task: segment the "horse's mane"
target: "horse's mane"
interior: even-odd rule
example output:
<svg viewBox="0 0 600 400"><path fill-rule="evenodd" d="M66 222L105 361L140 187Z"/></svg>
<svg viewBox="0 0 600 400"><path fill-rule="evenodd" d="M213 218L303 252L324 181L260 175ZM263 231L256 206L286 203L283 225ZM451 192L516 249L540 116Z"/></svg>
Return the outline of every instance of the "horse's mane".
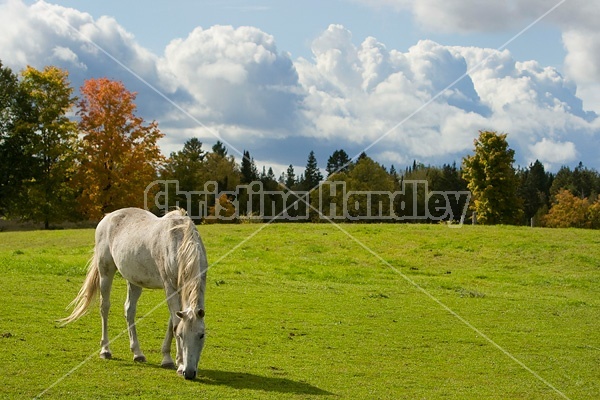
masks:
<svg viewBox="0 0 600 400"><path fill-rule="evenodd" d="M193 310L198 306L204 291L204 286L202 282L204 271L201 270L201 253L202 249L199 234L192 220L187 215L186 211L179 208L165 215L165 217L170 216L181 218L182 222L171 229L174 230L182 229L183 236L177 252L178 276L178 284L181 296L182 310L190 306Z"/></svg>

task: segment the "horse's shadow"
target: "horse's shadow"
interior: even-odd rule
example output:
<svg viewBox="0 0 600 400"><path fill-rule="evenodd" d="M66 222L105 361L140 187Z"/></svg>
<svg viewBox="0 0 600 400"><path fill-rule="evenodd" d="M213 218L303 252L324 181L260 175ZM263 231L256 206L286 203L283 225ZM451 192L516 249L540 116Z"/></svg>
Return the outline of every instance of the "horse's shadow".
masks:
<svg viewBox="0 0 600 400"><path fill-rule="evenodd" d="M334 394L304 382L295 381L290 379L277 377L270 377L240 372L235 372L215 370L201 370L198 371L198 376L195 381L202 384L228 386L235 389L244 389L259 390L269 392L288 393L310 395L332 395Z"/></svg>
<svg viewBox="0 0 600 400"><path fill-rule="evenodd" d="M280 377L271 377L241 372L200 369L195 380L186 382L199 384L219 386L227 386L236 389L247 389L268 392L287 393L305 395L335 395L335 394L321 389L308 383ZM148 363L132 364L128 360L116 357L112 357L112 362L117 361L123 366L130 368L136 365L149 367L166 370L158 364ZM167 369L174 374L174 369ZM176 378L183 380L182 376Z"/></svg>

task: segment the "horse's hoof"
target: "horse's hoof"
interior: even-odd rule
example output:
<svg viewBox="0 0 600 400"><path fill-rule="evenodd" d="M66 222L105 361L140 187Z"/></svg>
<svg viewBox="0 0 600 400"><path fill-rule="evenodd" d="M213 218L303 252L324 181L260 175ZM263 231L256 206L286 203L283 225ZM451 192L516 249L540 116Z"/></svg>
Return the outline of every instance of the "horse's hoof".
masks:
<svg viewBox="0 0 600 400"><path fill-rule="evenodd" d="M138 362L142 363L147 361L145 356L143 355L139 355L141 356L135 356L134 358L134 362Z"/></svg>
<svg viewBox="0 0 600 400"><path fill-rule="evenodd" d="M105 359L110 359L112 358L112 354L109 352L103 352L99 354L100 358Z"/></svg>
<svg viewBox="0 0 600 400"><path fill-rule="evenodd" d="M162 368L169 369L175 369L175 364L172 362L168 362L166 363L162 363L161 366Z"/></svg>

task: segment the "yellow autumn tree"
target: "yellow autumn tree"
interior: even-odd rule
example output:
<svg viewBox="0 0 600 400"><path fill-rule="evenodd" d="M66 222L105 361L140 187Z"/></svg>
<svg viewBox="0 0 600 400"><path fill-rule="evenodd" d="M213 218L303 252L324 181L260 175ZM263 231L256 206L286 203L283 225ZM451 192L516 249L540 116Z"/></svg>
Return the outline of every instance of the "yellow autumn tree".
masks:
<svg viewBox="0 0 600 400"><path fill-rule="evenodd" d="M101 78L87 80L81 88L81 99L78 104L80 117L79 128L81 135L79 145L79 161L77 177L80 193L78 198L82 213L91 220L99 220L106 213L125 207L143 207L145 203L145 196L153 194L145 193L145 189L157 176L157 171L164 160L157 143L163 135L158 128L158 124L154 121L146 125L141 117L136 116L135 93L128 91L121 82Z"/></svg>
<svg viewBox="0 0 600 400"><path fill-rule="evenodd" d="M563 189L556 194L554 203L544 219L546 226L560 228L577 227L582 228L589 227L589 222L587 216L590 205L587 198L582 199L575 196L568 190Z"/></svg>

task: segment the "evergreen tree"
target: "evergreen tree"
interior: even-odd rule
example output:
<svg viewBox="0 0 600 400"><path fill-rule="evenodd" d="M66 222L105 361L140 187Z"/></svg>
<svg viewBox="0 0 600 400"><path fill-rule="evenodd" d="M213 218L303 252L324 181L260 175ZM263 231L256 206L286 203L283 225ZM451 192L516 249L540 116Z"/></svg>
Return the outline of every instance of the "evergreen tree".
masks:
<svg viewBox="0 0 600 400"><path fill-rule="evenodd" d="M296 178L294 170L293 165L290 164L286 171L286 176L284 184L288 189L292 189L296 184Z"/></svg>
<svg viewBox="0 0 600 400"><path fill-rule="evenodd" d="M559 192L563 189L569 190L573 194L576 192L575 187L573 180L573 171L567 166L562 166L556 174L554 178L550 187L550 195L553 200Z"/></svg>
<svg viewBox="0 0 600 400"><path fill-rule="evenodd" d="M321 173L318 168L317 161L315 156L314 151L311 151L308 157L306 167L304 174L304 178L302 182L302 186L304 190L311 190L317 187L323 179L323 175Z"/></svg>
<svg viewBox="0 0 600 400"><path fill-rule="evenodd" d="M226 157L228 152L226 148L222 142L221 141L217 141L212 147L212 150L213 152L221 157Z"/></svg>
<svg viewBox="0 0 600 400"><path fill-rule="evenodd" d="M259 180L259 174L253 158L251 158L249 151L245 150L243 153L243 157L241 163L241 184L248 184L255 181Z"/></svg>
<svg viewBox="0 0 600 400"><path fill-rule="evenodd" d="M521 183L519 189L519 194L523 201L524 221L526 224L544 207L548 207L549 203L549 183L550 177L545 171L543 164L537 159L529 168L519 172Z"/></svg>
<svg viewBox="0 0 600 400"><path fill-rule="evenodd" d="M600 177L596 171L584 167L581 161L573 171L573 185L575 190L573 194L581 198L591 198L594 200L600 190Z"/></svg>
<svg viewBox="0 0 600 400"><path fill-rule="evenodd" d="M329 177L330 176L335 173L340 172L347 172L350 167L351 160L347 153L342 149L341 149L333 152L333 153L329 158L327 162L326 171Z"/></svg>
<svg viewBox="0 0 600 400"><path fill-rule="evenodd" d="M182 150L176 152L172 152L166 164L162 175L164 179L177 180L179 183L179 190L184 191L196 191L202 189L203 181L202 176L203 164L206 154L202 148L202 142L197 138L191 138L185 142Z"/></svg>

